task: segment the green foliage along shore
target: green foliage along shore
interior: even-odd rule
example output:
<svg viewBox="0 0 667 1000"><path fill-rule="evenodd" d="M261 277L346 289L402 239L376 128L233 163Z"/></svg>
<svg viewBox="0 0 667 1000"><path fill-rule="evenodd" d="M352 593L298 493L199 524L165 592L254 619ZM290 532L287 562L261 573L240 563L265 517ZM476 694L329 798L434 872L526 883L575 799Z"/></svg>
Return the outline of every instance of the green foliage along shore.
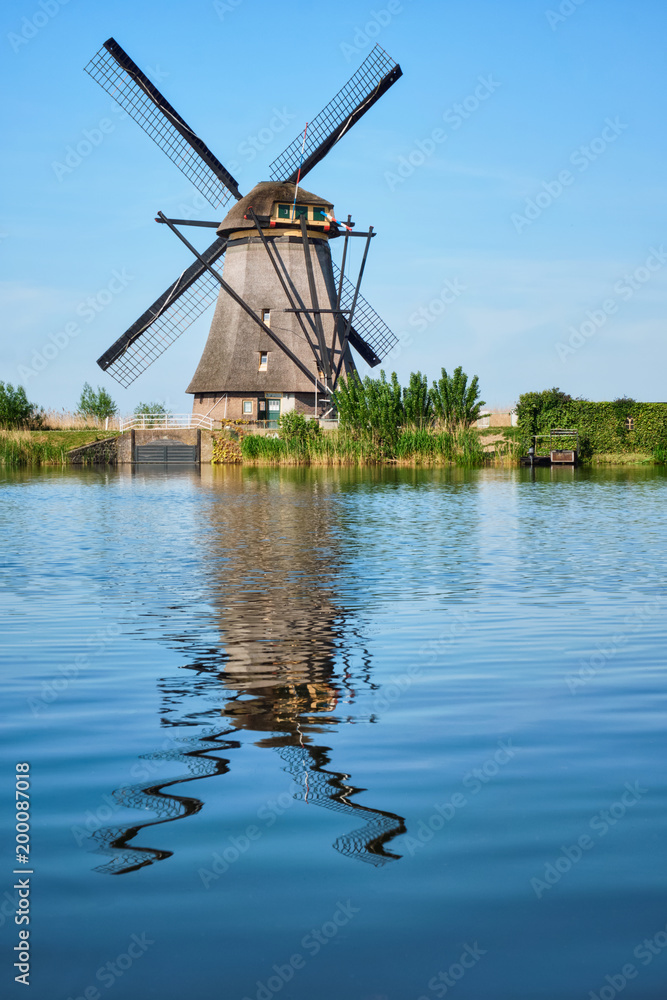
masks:
<svg viewBox="0 0 667 1000"><path fill-rule="evenodd" d="M370 440L352 436L349 432L340 429L318 434L312 434L301 440L288 440L284 438L253 435L244 436L241 441L242 460L246 463L268 464L322 464L327 465L368 464L388 462L411 464L438 464L479 465L484 461L484 453L480 439L475 431L461 431L454 434L429 430L403 430L396 439L393 449L389 452L386 443L378 444Z"/></svg>
<svg viewBox="0 0 667 1000"><path fill-rule="evenodd" d="M15 387L10 383L0 382L0 428L6 429L27 428L37 428L43 423L42 411L34 404L28 401L24 386Z"/></svg>
<svg viewBox="0 0 667 1000"><path fill-rule="evenodd" d="M412 373L407 386L401 387L395 372L388 381L383 370L378 379L352 377L341 382L333 398L339 415L339 430L322 433L318 422L295 412L287 413L280 419L280 437L245 435L241 442L242 459L247 462L335 464L362 464L388 461L410 463L477 465L484 461L484 451L478 435L471 428L484 404L479 398L478 380L475 376L470 383L460 367L450 377L444 368L439 379L429 390L427 378L419 372Z"/></svg>
<svg viewBox="0 0 667 1000"><path fill-rule="evenodd" d="M353 438L372 444L381 456L398 458L399 440L406 432L428 431L445 432L455 437L469 429L478 418L485 403L479 399L478 380L476 376L470 382L459 366L451 377L443 367L440 378L429 390L427 377L420 372L411 373L407 387L401 387L395 372L388 381L383 370L378 379L352 377L342 381L334 396L334 402L339 415L339 428Z"/></svg>
<svg viewBox="0 0 667 1000"><path fill-rule="evenodd" d="M643 453L662 463L667 459L667 403L641 403L627 397L620 398L610 402L593 402L583 399L574 398L557 388L521 394L517 406L518 426L526 439L533 435L548 434L552 428L576 428L579 432L582 459L587 460L599 455L617 455Z"/></svg>

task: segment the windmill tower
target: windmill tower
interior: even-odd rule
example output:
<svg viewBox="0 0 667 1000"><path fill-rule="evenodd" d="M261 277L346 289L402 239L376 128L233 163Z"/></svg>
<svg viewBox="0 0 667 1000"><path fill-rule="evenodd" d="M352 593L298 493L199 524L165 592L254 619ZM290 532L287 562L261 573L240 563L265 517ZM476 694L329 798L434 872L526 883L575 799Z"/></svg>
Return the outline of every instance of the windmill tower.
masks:
<svg viewBox="0 0 667 1000"><path fill-rule="evenodd" d="M344 226L336 222L333 202L300 187L301 180L403 73L377 45L346 85L271 165L271 180L259 183L244 198L236 181L113 38L107 41L85 69L129 113L216 208L236 197L236 202L221 223L170 219L159 212L157 221L167 225L197 258L98 360L98 365L122 385L129 386L211 304L218 299L206 346L186 391L194 395L193 412L217 419L242 417L275 426L281 413L294 409L310 415L327 415L338 378L356 371L351 347L372 367L396 344L395 336L359 292L373 229L358 233L349 217ZM183 225L216 228L216 240L200 254L179 230ZM345 273L350 238L365 238L362 262L354 283ZM341 236L343 245L340 268L332 259L330 243Z"/></svg>

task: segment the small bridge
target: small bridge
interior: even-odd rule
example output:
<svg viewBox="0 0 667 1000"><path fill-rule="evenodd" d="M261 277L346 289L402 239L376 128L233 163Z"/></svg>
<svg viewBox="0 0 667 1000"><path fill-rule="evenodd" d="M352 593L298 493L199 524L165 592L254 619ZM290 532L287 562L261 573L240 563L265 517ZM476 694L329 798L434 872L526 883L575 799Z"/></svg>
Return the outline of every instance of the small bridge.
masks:
<svg viewBox="0 0 667 1000"><path fill-rule="evenodd" d="M205 415L189 413L183 414L148 413L139 415L134 415L126 420L121 419L119 423L119 429L123 432L130 430L165 429L201 429L212 430L214 425L214 419Z"/></svg>

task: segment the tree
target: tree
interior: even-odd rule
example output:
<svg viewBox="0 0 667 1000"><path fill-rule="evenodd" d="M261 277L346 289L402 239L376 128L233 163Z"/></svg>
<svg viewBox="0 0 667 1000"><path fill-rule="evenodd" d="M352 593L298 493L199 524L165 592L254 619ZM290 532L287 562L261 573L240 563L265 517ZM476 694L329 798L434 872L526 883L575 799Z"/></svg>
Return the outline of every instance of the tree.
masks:
<svg viewBox="0 0 667 1000"><path fill-rule="evenodd" d="M556 387L537 392L527 392L520 395L517 404L516 409L518 424L524 434L531 436L549 431L553 426L568 426L571 422L567 416L563 416L568 410L568 405L575 401L572 396Z"/></svg>
<svg viewBox="0 0 667 1000"><path fill-rule="evenodd" d="M0 381L0 426L7 428L29 427L40 426L43 421L42 411L36 405L28 401L24 387L20 386L15 387L11 384Z"/></svg>
<svg viewBox="0 0 667 1000"><path fill-rule="evenodd" d="M452 376L448 375L446 369L442 368L441 378L432 385L431 396L436 419L445 426L448 431L468 428L478 419L485 402L479 399L478 377L474 376L468 386L468 377L459 365L454 371Z"/></svg>
<svg viewBox="0 0 667 1000"><path fill-rule="evenodd" d="M419 372L411 373L408 386L403 389L403 407L405 424L419 430L428 427L432 423L433 417L432 401L429 393L427 376Z"/></svg>
<svg viewBox="0 0 667 1000"><path fill-rule="evenodd" d="M117 404L113 400L109 393L102 387L98 386L97 391L94 390L89 383L85 382L83 387L78 405L77 413L87 417L94 417L98 419L106 419L116 414L118 410Z"/></svg>
<svg viewBox="0 0 667 1000"><path fill-rule="evenodd" d="M157 401L152 402L142 402L137 405L133 411L135 416L144 418L144 425L147 427L162 424L167 416L171 415L171 411L167 408L165 403ZM151 417L157 419L150 420Z"/></svg>

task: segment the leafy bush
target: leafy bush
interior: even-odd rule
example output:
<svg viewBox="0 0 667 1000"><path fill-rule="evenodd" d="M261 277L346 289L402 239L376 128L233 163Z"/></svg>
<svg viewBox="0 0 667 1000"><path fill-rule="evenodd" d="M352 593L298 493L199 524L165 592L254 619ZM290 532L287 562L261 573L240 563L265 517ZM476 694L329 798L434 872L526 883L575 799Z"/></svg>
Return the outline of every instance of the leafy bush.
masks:
<svg viewBox="0 0 667 1000"><path fill-rule="evenodd" d="M159 415L163 416L170 415L172 411L167 408L165 403L157 401L146 403L142 402L137 405L133 411L135 416L152 415Z"/></svg>
<svg viewBox="0 0 667 1000"><path fill-rule="evenodd" d="M341 381L335 395L335 404L338 411L341 429L373 443L386 454L395 453L402 433L407 430L419 431L430 428L436 421L449 433L469 428L479 417L484 401L480 400L478 377L474 376L468 385L468 377L459 365L451 377L443 367L440 378L429 391L427 377L420 372L411 373L407 387L401 388L395 372L388 381L383 370L379 379L352 377Z"/></svg>
<svg viewBox="0 0 667 1000"><path fill-rule="evenodd" d="M106 419L115 415L118 411L117 405L107 391L102 387L98 386L97 390L93 390L89 383L85 382L79 399L77 412L82 415L88 417L92 416L101 419Z"/></svg>
<svg viewBox="0 0 667 1000"><path fill-rule="evenodd" d="M548 434L552 428L575 428L579 431L581 456L586 458L598 453L620 453L645 452L653 455L656 448L667 447L667 403L640 403L625 396L610 402L593 402L579 398L574 398L558 389L554 389L522 394L519 398L517 409L519 427L525 437L537 434Z"/></svg>
<svg viewBox="0 0 667 1000"><path fill-rule="evenodd" d="M44 420L42 412L36 405L28 401L24 387L20 386L15 387L11 384L0 381L0 426L4 428L35 428L40 426Z"/></svg>
<svg viewBox="0 0 667 1000"><path fill-rule="evenodd" d="M433 421L433 408L426 375L422 376L421 372L411 373L408 386L403 389L403 420L404 424L415 429L420 430L431 425Z"/></svg>
<svg viewBox="0 0 667 1000"><path fill-rule="evenodd" d="M212 464L234 464L242 462L242 451L240 442L224 434L220 437L213 437L212 460Z"/></svg>
<svg viewBox="0 0 667 1000"><path fill-rule="evenodd" d="M318 420L308 418L295 410L284 413L280 418L279 425L281 438L290 443L300 442L305 443L309 440L318 437L321 431Z"/></svg>
<svg viewBox="0 0 667 1000"><path fill-rule="evenodd" d="M169 410L163 402L155 401L156 402L139 403L135 408L133 412L135 416L145 418L144 423L147 428L162 423L162 418L171 415L172 410ZM150 420L149 417L155 417L155 420Z"/></svg>
<svg viewBox="0 0 667 1000"><path fill-rule="evenodd" d="M441 378L433 384L431 392L432 405L436 419L450 432L458 428L467 429L478 419L485 402L479 399L478 377L474 376L469 385L467 376L459 365L450 377L445 368L441 368Z"/></svg>

